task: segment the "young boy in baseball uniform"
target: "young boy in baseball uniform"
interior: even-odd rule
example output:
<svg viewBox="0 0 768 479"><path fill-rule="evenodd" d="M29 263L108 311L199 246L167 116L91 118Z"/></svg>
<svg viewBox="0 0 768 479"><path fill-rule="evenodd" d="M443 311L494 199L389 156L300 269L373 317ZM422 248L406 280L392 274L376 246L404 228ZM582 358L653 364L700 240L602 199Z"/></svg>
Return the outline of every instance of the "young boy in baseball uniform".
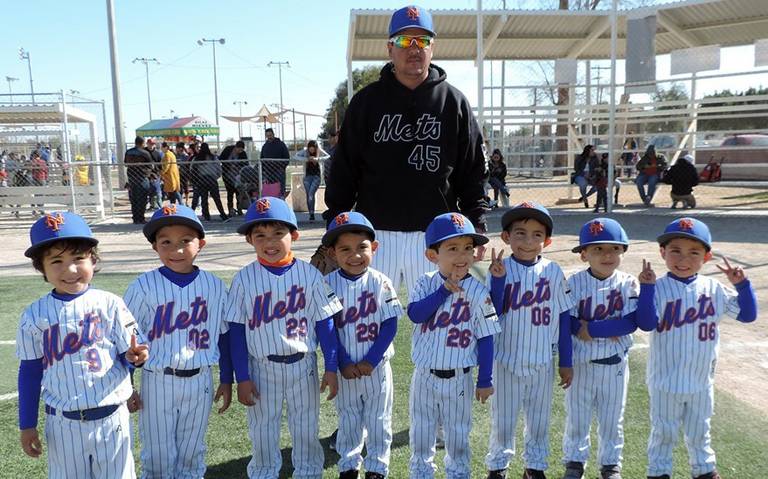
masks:
<svg viewBox="0 0 768 479"><path fill-rule="evenodd" d="M563 440L563 452L566 469L563 479L582 479L590 448L590 428L593 412L597 414L599 446L597 458L602 479L621 479L621 461L624 442L623 419L629 373L628 352L633 342L630 334L617 334L613 339L573 339L573 381L565 393L566 423ZM654 301L655 275L648 262L643 261L643 270L638 278L618 270L624 253L629 245L627 234L617 221L607 218L597 218L584 224L580 230L578 247L572 248L589 267L570 276L567 285L576 304L570 309L573 331L579 331L581 321L586 329L594 323L616 323L621 317L642 324L642 330L649 331L655 327L657 320Z"/></svg>
<svg viewBox="0 0 768 479"><path fill-rule="evenodd" d="M220 279L194 265L196 257L206 243L204 228L192 209L183 205L170 204L157 210L142 231L158 255L163 266L139 276L128 288L124 296L126 304L138 322L139 328L151 347L152 356L143 366L140 397L142 404L139 420L142 472L142 478L187 477L203 477L206 469L205 460L206 447L205 436L212 402L223 397L222 413L229 407L233 377L226 322L223 315L226 302L226 287ZM219 386L214 397L212 367L217 361L220 365Z"/></svg>
<svg viewBox="0 0 768 479"><path fill-rule="evenodd" d="M573 306L573 300L569 294L563 273L559 265L541 256L542 249L550 244L553 230L553 221L546 208L536 203L524 202L508 210L501 218L502 240L511 247L512 255L503 259L503 251L496 255L494 250L488 279L492 298L502 329L496 341L495 364L497 393L492 402L492 415L489 451L485 459L489 479L506 478L506 470L515 452L515 432L520 410L525 414L525 450L523 456L525 463L524 479L544 479L549 453L549 426L553 389L554 372L552 362L554 349L558 352L560 385L566 389L572 381L570 310Z"/></svg>
<svg viewBox="0 0 768 479"><path fill-rule="evenodd" d="M299 235L295 214L283 199L263 196L250 206L238 231L254 248L257 260L243 267L234 277L230 288L226 317L230 324L231 349L239 402L248 406L249 435L252 442L252 457L248 465L249 478L277 478L281 467L280 434L283 403L287 405L288 426L292 439L293 478L320 478L323 472L324 454L318 438L319 393L330 389L328 400L334 399L337 392L337 338L333 326L333 315L342 310L341 304L318 270L308 263L294 257L291 247ZM316 350L319 342L324 357L325 373L318 387Z"/></svg>
<svg viewBox="0 0 768 479"><path fill-rule="evenodd" d="M694 218L686 217L672 221L657 239L660 245L660 252L668 270L668 274L656 281L655 302L659 317L658 324L651 334L646 380L649 389L651 429L648 447L648 479L668 479L672 476L673 454L680 427L684 430L692 476L696 479L719 479L714 451L711 446L710 420L714 410L714 375L720 338L719 324L725 314L743 323L753 322L757 316L757 300L754 290L741 267L733 267L724 257L724 265L716 265L726 276L735 290L712 278L698 274L705 263L712 259L712 240L708 225ZM596 337L611 333L590 328L590 333Z"/></svg>
<svg viewBox="0 0 768 479"><path fill-rule="evenodd" d="M493 355L493 336L501 330L487 288L468 273L473 262L475 247L488 243L488 238L477 233L469 219L458 213L447 213L435 217L425 232L426 256L438 269L423 276L416 283L408 308L408 317L415 323L412 335L412 360L415 366L411 383L409 409L411 458L409 467L411 479L433 478L436 470L434 461L437 424L443 424L446 453L444 460L447 478L470 478L470 459L469 436L471 425L472 396L483 403L494 393L492 381ZM473 387L471 369L478 366L477 384Z"/></svg>
<svg viewBox="0 0 768 479"><path fill-rule="evenodd" d="M39 457L43 452L37 429L38 411L41 389L46 417L45 434L48 450L48 478L135 478L135 472L131 446L129 414L126 403L132 393L129 369L146 361L149 357L147 347L137 343L136 321L119 296L90 287L98 258L97 243L89 227L80 216L69 212L50 212L36 221L30 229L31 245L25 253L53 290L26 308L22 315L17 336L17 355L21 362L19 369L19 423L22 449L30 457Z"/></svg>
<svg viewBox="0 0 768 479"><path fill-rule="evenodd" d="M321 241L340 268L326 276L326 280L345 308L334 316L334 323L339 340L338 362L342 377L339 381L339 393L335 401L339 417L339 432L336 442L337 451L340 456L338 464L341 479L358 479L360 467L363 463L362 452L365 438L367 453L364 463L366 479L382 479L387 477L392 437L392 417L393 395L392 373L389 361L394 354L392 343L397 331L397 320L404 313L390 279L369 266L378 247L373 226L363 214L356 212L342 212L332 219Z"/></svg>

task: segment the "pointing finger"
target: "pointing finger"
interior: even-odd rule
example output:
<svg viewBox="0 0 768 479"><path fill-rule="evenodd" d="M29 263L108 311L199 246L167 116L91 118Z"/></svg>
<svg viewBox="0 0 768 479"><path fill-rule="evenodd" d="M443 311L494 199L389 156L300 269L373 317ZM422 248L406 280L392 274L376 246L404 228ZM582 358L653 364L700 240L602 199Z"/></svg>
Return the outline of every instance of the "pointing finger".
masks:
<svg viewBox="0 0 768 479"><path fill-rule="evenodd" d="M130 348L134 350L135 350L137 345L136 342L136 337L133 333L131 336Z"/></svg>
<svg viewBox="0 0 768 479"><path fill-rule="evenodd" d="M491 260L492 262L496 260L496 255L495 248L492 248L491 255Z"/></svg>
<svg viewBox="0 0 768 479"><path fill-rule="evenodd" d="M723 260L726 266L729 270L732 269L733 269L726 256L723 256Z"/></svg>

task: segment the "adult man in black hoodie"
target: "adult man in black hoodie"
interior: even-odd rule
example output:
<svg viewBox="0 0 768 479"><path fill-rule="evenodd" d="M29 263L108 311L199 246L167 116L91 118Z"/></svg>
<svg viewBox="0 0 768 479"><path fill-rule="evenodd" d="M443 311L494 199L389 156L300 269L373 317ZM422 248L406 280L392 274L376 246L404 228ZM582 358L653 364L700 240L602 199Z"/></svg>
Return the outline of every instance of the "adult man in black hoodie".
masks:
<svg viewBox="0 0 768 479"><path fill-rule="evenodd" d="M145 214L150 186L148 176L153 167L153 159L148 151L144 147L145 139L138 135L135 139L135 146L126 151L124 159L127 169L129 197L131 205L132 218L133 224L145 224Z"/></svg>
<svg viewBox="0 0 768 479"><path fill-rule="evenodd" d="M483 187L488 175L487 162L482 134L467 100L461 92L446 82L446 72L431 62L435 43L431 15L419 7L409 6L395 12L390 22L388 48L391 61L381 71L380 79L364 88L352 98L343 121L325 195L327 210L323 216L329 222L339 213L354 209L366 215L376 229L376 237L380 244L372 266L387 275L398 289L404 278L409 293L418 277L434 268L424 257L424 230L435 216L452 211L462 212L483 233L486 229L484 213L487 209Z"/></svg>

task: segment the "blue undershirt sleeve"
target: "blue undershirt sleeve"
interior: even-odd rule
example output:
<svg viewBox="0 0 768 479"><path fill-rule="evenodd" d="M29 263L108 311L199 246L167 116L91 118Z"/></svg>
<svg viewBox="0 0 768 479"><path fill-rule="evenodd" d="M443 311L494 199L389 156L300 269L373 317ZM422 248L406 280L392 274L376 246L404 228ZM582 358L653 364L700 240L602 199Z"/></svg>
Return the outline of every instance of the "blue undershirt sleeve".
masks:
<svg viewBox="0 0 768 479"><path fill-rule="evenodd" d="M43 372L43 358L31 360L22 360L19 367L18 381L19 401L19 426L20 430L28 429L37 427L39 404Z"/></svg>
<svg viewBox="0 0 768 479"><path fill-rule="evenodd" d="M641 284L634 321L641 330L648 332L656 328L658 324L658 314L655 301L655 284Z"/></svg>
<svg viewBox="0 0 768 479"><path fill-rule="evenodd" d="M226 333L220 334L218 342L219 354L220 354L219 361L219 380L220 384L233 384L233 366L229 336L229 332Z"/></svg>
<svg viewBox="0 0 768 479"><path fill-rule="evenodd" d="M570 317L571 323L571 331L572 335L577 335L581 326L579 318L571 315Z"/></svg>
<svg viewBox="0 0 768 479"><path fill-rule="evenodd" d="M338 340L333 322L333 317L329 317L315 323L315 329L320 345L323 354L325 367L325 372L337 372L338 368L337 352L338 346Z"/></svg>
<svg viewBox="0 0 768 479"><path fill-rule="evenodd" d="M493 356L494 354L493 335L490 335L477 339L478 363L478 367L477 388L485 388L492 387Z"/></svg>
<svg viewBox="0 0 768 479"><path fill-rule="evenodd" d="M437 310L452 293L443 285L433 293L419 301L409 303L407 310L408 315L412 322L419 324L427 321L435 314Z"/></svg>
<svg viewBox="0 0 768 479"><path fill-rule="evenodd" d="M387 349L394 339L397 332L397 317L392 317L380 324L378 336L369 350L365 355L363 359L369 363L375 368L381 361Z"/></svg>
<svg viewBox="0 0 768 479"><path fill-rule="evenodd" d="M747 279L735 286L738 294L737 299L740 311L736 319L741 322L747 323L754 321L757 317L757 301L755 292L749 280Z"/></svg>
<svg viewBox="0 0 768 479"><path fill-rule="evenodd" d="M572 367L572 348L571 325L571 319L570 312L567 310L560 313L559 318L559 330L558 349L559 367L563 367L568 368Z"/></svg>
<svg viewBox="0 0 768 479"><path fill-rule="evenodd" d="M248 350L244 324L229 322L229 329L230 352L234 371L238 383L250 380L248 364Z"/></svg>
<svg viewBox="0 0 768 479"><path fill-rule="evenodd" d="M637 329L636 320L636 310L626 315L619 319L613 320L592 321L588 323L588 330L591 337L596 338L601 338L618 337L630 334Z"/></svg>
<svg viewBox="0 0 768 479"><path fill-rule="evenodd" d="M340 369L346 367L347 365L354 364L343 345L338 340L337 358L338 356L338 368Z"/></svg>
<svg viewBox="0 0 768 479"><path fill-rule="evenodd" d="M491 298L497 315L500 320L502 318L504 301L504 297L505 277L498 277L492 276L491 283Z"/></svg>

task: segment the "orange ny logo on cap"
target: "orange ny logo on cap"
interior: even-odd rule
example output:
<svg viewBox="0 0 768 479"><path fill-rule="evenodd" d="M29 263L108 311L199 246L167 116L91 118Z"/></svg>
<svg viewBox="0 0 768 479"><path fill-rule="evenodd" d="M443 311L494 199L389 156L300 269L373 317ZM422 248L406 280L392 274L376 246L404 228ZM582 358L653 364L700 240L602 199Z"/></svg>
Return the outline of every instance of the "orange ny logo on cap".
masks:
<svg viewBox="0 0 768 479"><path fill-rule="evenodd" d="M519 204L518 207L523 208L534 208L534 206L532 203L528 202L523 202Z"/></svg>
<svg viewBox="0 0 768 479"><path fill-rule="evenodd" d="M169 204L171 205L164 206L162 209L164 215L175 215L177 212L177 208L175 204Z"/></svg>
<svg viewBox="0 0 768 479"><path fill-rule="evenodd" d="M336 225L339 226L345 224L349 222L349 214L347 213L342 213L338 215L337 215L335 219Z"/></svg>
<svg viewBox="0 0 768 479"><path fill-rule="evenodd" d="M589 230L592 235L596 236L603 232L604 231L604 227L602 223L598 221L595 221L590 225Z"/></svg>
<svg viewBox="0 0 768 479"><path fill-rule="evenodd" d="M57 213L54 215L50 214L46 215L45 223L47 227L53 231L57 231L61 228L58 226L65 223L64 218L61 213Z"/></svg>
<svg viewBox="0 0 768 479"><path fill-rule="evenodd" d="M419 12L418 8L414 6L411 6L407 7L407 15L409 19L414 20L418 19L420 15Z"/></svg>
<svg viewBox="0 0 768 479"><path fill-rule="evenodd" d="M692 230L694 226L692 221L689 219L682 219L679 221L679 225L680 229L685 230Z"/></svg>
<svg viewBox="0 0 768 479"><path fill-rule="evenodd" d="M256 208L259 213L263 213L270 209L271 205L270 206L270 201L267 199L263 198L256 201Z"/></svg>
<svg viewBox="0 0 768 479"><path fill-rule="evenodd" d="M451 214L451 220L453 224L460 228L463 228L465 224L464 218L463 216L459 214L455 213Z"/></svg>

